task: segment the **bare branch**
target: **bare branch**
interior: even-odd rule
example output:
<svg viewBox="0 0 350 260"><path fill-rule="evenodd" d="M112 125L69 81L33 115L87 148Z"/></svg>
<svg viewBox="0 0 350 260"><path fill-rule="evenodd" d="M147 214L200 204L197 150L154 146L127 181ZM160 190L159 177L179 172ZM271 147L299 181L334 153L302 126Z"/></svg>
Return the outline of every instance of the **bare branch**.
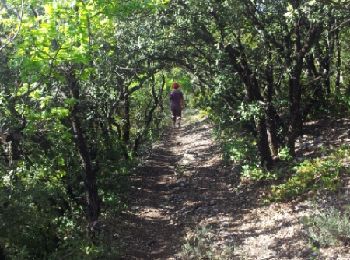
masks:
<svg viewBox="0 0 350 260"><path fill-rule="evenodd" d="M350 18L342 22L331 30L330 29L330 33L334 32L349 24L350 24Z"/></svg>

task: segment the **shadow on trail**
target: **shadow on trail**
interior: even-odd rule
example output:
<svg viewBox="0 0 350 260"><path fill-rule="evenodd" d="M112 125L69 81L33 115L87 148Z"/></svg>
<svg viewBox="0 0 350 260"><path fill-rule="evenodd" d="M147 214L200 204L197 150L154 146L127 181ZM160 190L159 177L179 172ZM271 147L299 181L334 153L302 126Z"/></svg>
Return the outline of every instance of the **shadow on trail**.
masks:
<svg viewBox="0 0 350 260"><path fill-rule="evenodd" d="M130 210L123 214L120 232L120 240L124 243L125 253L122 259L179 259L178 254L181 250L187 232L199 226L210 226L218 233L222 233L221 238L232 237L236 240L240 240L233 231L234 227L242 220L242 216L253 208L258 207L257 200L257 189L250 187L237 188L239 184L239 176L237 171L225 167L222 162L218 147L213 142L211 135L211 128L202 121L187 125L179 129L172 129L173 135L165 135L163 144L153 150L152 154L132 178L132 188L130 196Z"/></svg>

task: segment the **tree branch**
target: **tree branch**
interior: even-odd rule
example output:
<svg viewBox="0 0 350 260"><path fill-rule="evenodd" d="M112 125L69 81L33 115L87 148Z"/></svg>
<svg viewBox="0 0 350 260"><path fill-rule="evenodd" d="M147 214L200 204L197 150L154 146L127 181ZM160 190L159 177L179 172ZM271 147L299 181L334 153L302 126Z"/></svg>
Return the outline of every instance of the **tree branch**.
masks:
<svg viewBox="0 0 350 260"><path fill-rule="evenodd" d="M8 45L13 42L16 37L18 36L22 26L23 15L24 13L24 0L22 0L21 3L21 10L20 15L15 11L14 11L16 15L19 20L19 23L17 31L15 32L13 36L7 39L7 43L5 43L0 47L0 51L1 51ZM5 0L1 0L1 2L6 10L10 13L10 10L8 6L7 5Z"/></svg>

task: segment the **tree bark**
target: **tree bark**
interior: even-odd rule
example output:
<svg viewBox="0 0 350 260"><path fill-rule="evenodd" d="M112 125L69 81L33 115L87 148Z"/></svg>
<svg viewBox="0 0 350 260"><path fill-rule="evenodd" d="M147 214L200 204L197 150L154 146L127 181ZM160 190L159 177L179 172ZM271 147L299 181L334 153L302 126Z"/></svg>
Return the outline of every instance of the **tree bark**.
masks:
<svg viewBox="0 0 350 260"><path fill-rule="evenodd" d="M248 65L244 53L235 49L232 45L227 45L225 49L227 52L231 62L235 69L238 73L244 84L246 88L247 97L249 102L254 102L263 101L259 86L258 81ZM263 115L258 118L256 123L256 127L258 134L257 140L259 144L257 144L261 161L261 166L269 169L273 166L273 162L269 145L268 136L267 132L266 119L264 115Z"/></svg>
<svg viewBox="0 0 350 260"><path fill-rule="evenodd" d="M289 125L288 144L289 151L292 156L296 155L295 154L295 143L298 136L302 133L302 129L303 121L301 107L301 85L300 80L302 69L302 60L299 60L296 65L292 70L292 74L289 79L289 107L290 121Z"/></svg>
<svg viewBox="0 0 350 260"><path fill-rule="evenodd" d="M341 56L341 43L339 35L339 30L337 30L336 33L336 38L337 54L336 71L337 71L336 78L335 87L335 91L336 95L339 95L340 93L340 89L341 71L341 65L342 61Z"/></svg>
<svg viewBox="0 0 350 260"><path fill-rule="evenodd" d="M87 195L87 208L86 217L88 222L92 227L94 224L98 219L100 212L100 200L98 195L98 191L96 179L97 167L93 165L93 163L86 138L86 135L82 126L82 121L80 117L81 112L79 107L80 93L79 85L72 70L70 70L67 75L68 87L70 91L70 95L79 102L72 108L71 114L71 122L72 128L74 135L74 141L80 155L82 163L82 167L84 171L84 182Z"/></svg>
<svg viewBox="0 0 350 260"><path fill-rule="evenodd" d="M130 140L130 103L128 90L126 89L124 93L123 99L124 105L123 103L123 108L124 112L123 119L124 120L122 130L122 139L125 145L129 145L128 144Z"/></svg>
<svg viewBox="0 0 350 260"><path fill-rule="evenodd" d="M268 137L269 142L272 155L277 156L278 154L279 144L277 132L277 128L276 115L275 117L276 111L273 105L272 100L274 92L274 85L273 70L272 66L270 66L266 69L267 87L267 109L266 113L267 117ZM270 58L271 60L271 55Z"/></svg>

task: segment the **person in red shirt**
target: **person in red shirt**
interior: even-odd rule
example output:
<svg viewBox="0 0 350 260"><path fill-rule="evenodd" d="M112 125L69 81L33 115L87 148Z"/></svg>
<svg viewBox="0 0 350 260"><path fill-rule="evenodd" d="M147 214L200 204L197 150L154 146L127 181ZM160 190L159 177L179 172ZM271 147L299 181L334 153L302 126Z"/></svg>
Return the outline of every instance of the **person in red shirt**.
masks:
<svg viewBox="0 0 350 260"><path fill-rule="evenodd" d="M172 85L173 90L170 94L170 106L172 113L172 117L173 127L175 127L177 121L179 127L180 127L181 121L181 114L182 110L184 107L184 96L182 92L179 88L180 88L180 85L178 83L174 82Z"/></svg>

